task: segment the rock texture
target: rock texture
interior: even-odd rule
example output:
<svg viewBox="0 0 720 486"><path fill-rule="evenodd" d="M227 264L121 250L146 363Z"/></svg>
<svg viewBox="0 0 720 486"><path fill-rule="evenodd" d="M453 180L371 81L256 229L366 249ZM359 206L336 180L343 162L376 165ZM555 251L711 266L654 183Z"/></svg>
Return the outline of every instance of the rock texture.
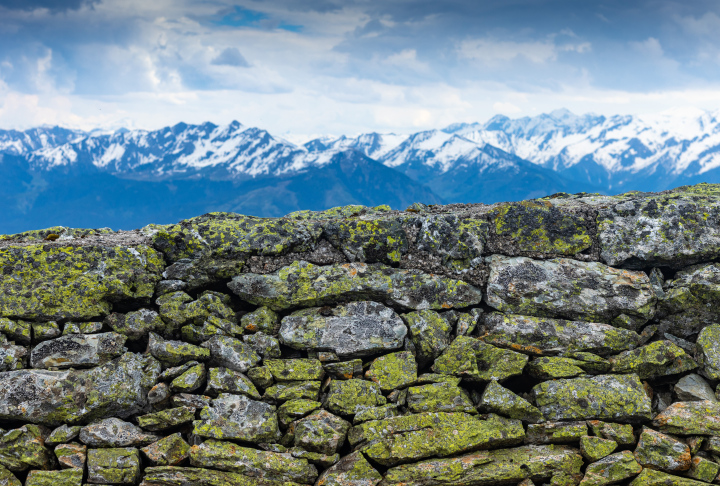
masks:
<svg viewBox="0 0 720 486"><path fill-rule="evenodd" d="M537 200L491 205L412 206L404 211L353 206L266 219L217 212L170 225L152 225L134 232L68 230L61 239L46 238L48 230L0 237L0 485L271 486L499 486L701 485L720 482L720 267L718 263L720 187L701 185L655 194L632 193L614 196L560 194Z"/></svg>

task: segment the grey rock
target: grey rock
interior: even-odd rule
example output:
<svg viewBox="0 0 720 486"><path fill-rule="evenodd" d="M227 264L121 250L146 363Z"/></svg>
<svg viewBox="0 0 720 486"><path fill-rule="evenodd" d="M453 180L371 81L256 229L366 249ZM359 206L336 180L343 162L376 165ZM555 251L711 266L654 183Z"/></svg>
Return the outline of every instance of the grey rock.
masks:
<svg viewBox="0 0 720 486"><path fill-rule="evenodd" d="M0 345L0 371L11 371L25 368L27 360L28 351L26 347L8 344Z"/></svg>
<svg viewBox="0 0 720 486"><path fill-rule="evenodd" d="M417 363L421 368L433 361L446 349L452 340L452 336L453 326L447 316L431 310L422 310L406 314L403 316L408 325L409 330L410 340L414 347Z"/></svg>
<svg viewBox="0 0 720 486"><path fill-rule="evenodd" d="M85 444L91 447L117 447L144 446L159 440L161 436L147 433L140 428L128 422L115 418L108 418L97 423L88 425L81 428L79 435L80 440Z"/></svg>
<svg viewBox="0 0 720 486"><path fill-rule="evenodd" d="M379 303L373 302L354 302L329 309L321 308L303 309L283 318L280 330L280 342L295 349L314 351L332 351L342 359L366 356L402 347L407 331L404 323L393 310Z"/></svg>
<svg viewBox="0 0 720 486"><path fill-rule="evenodd" d="M691 468L692 460L690 449L686 443L680 441L672 437L644 426L633 455L640 464L645 467L662 470L669 472L678 471L685 471Z"/></svg>
<svg viewBox="0 0 720 486"><path fill-rule="evenodd" d="M54 338L59 337L62 333L58 324L56 321L47 321L45 322L36 322L32 323L32 332L33 338L36 342Z"/></svg>
<svg viewBox="0 0 720 486"><path fill-rule="evenodd" d="M176 366L185 362L194 360L201 361L205 361L209 359L211 354L208 350L182 341L170 340L165 340L157 334L151 332L149 340L148 349L151 355L165 364L172 366Z"/></svg>
<svg viewBox="0 0 720 486"><path fill-rule="evenodd" d="M136 340L145 336L150 332L163 332L164 324L159 314L153 310L149 309L141 309L139 310L126 313L128 314L113 313L105 318L104 323L114 331L125 336L131 340Z"/></svg>
<svg viewBox="0 0 720 486"><path fill-rule="evenodd" d="M160 364L151 357L127 353L113 361L89 370L67 371L23 370L0 373L0 389L4 390L0 406L0 419L18 420L55 426L65 423L71 424L110 417L127 418L143 410L147 405L147 393L156 381L160 371Z"/></svg>
<svg viewBox="0 0 720 486"><path fill-rule="evenodd" d="M190 446L182 437L181 433L174 433L141 449L142 454L152 466L174 466L189 458Z"/></svg>
<svg viewBox="0 0 720 486"><path fill-rule="evenodd" d="M79 434L82 427L80 426L69 426L65 424L61 426L54 429L50 434L45 441L46 445L54 446L60 444L69 442L76 438Z"/></svg>
<svg viewBox="0 0 720 486"><path fill-rule="evenodd" d="M343 486L356 484L359 486L376 486L382 479L382 475L369 464L362 454L358 452L354 452L342 458L335 464L326 470L319 479L317 483L327 486Z"/></svg>
<svg viewBox="0 0 720 486"><path fill-rule="evenodd" d="M485 316L481 334L484 341L495 346L517 350L534 355L552 355L571 352L588 352L601 355L614 354L634 348L640 342L640 336L633 331L619 328L606 324L508 314L490 313Z"/></svg>
<svg viewBox="0 0 720 486"><path fill-rule="evenodd" d="M630 351L626 351L610 359L613 373L635 373L641 379L649 379L682 373L697 368L697 364L687 355L683 349L669 341L656 341L652 343Z"/></svg>
<svg viewBox="0 0 720 486"><path fill-rule="evenodd" d="M659 330L684 338L699 332L704 328L716 324L720 319L720 308L715 304L720 296L720 264L711 263L687 267L677 272L674 279L667 281L664 286L665 296L658 303Z"/></svg>
<svg viewBox="0 0 720 486"><path fill-rule="evenodd" d="M243 336L243 341L247 344L259 355L264 359L280 358L282 354L280 347L280 343L278 339L272 336L267 335L262 332L256 332L258 333Z"/></svg>
<svg viewBox="0 0 720 486"><path fill-rule="evenodd" d="M94 334L98 333L102 330L103 326L103 322L67 322L64 326L62 334L64 336L68 335L87 334Z"/></svg>
<svg viewBox="0 0 720 486"><path fill-rule="evenodd" d="M700 368L700 372L709 379L716 380L720 379L720 325L715 324L707 327L702 330L699 335L696 342L697 347L696 354Z"/></svg>
<svg viewBox="0 0 720 486"><path fill-rule="evenodd" d="M332 304L340 300L375 300L406 309L440 309L469 306L479 303L482 297L480 289L461 281L431 275L415 270L397 269L380 264L367 265L362 263L340 265L318 266L300 260L269 275L243 274L236 277L227 285L242 299L257 305L264 305L276 310Z"/></svg>
<svg viewBox="0 0 720 486"><path fill-rule="evenodd" d="M273 336L278 333L280 326L280 319L276 312L267 307L263 306L250 313L244 315L241 319L242 327L249 332L262 332Z"/></svg>
<svg viewBox="0 0 720 486"><path fill-rule="evenodd" d="M547 422L536 424L529 424L527 428L527 434L524 443L537 445L542 444L563 444L578 443L584 437L588 435L588 427L585 421L580 422Z"/></svg>
<svg viewBox="0 0 720 486"><path fill-rule="evenodd" d="M506 416L513 419L523 420L529 422L538 422L545 419L539 409L523 398L503 387L495 381L491 381L486 387L482 394L480 399L477 404L479 410L486 412L491 412Z"/></svg>
<svg viewBox="0 0 720 486"><path fill-rule="evenodd" d="M199 409L210 406L212 399L211 397L202 395L195 395L180 393L182 394L172 395L171 400L172 406L177 407L188 407L192 408Z"/></svg>
<svg viewBox="0 0 720 486"><path fill-rule="evenodd" d="M609 323L632 329L636 329L652 318L655 312L656 296L646 273L617 269L595 262L583 262L562 258L542 261L523 257L508 257L493 255L490 259L491 266L486 299L488 304L505 313Z"/></svg>
<svg viewBox="0 0 720 486"><path fill-rule="evenodd" d="M96 334L73 334L42 342L33 348L30 357L30 363L33 368L47 368L51 367L60 368L94 366L105 363L121 355L128 349L124 347L126 336L113 332Z"/></svg>
<svg viewBox="0 0 720 486"><path fill-rule="evenodd" d="M336 453L343 445L346 439L346 435L351 426L349 422L324 410L318 410L310 415L297 421L292 425L294 436L294 442L295 446L300 447L308 451L331 455Z"/></svg>
<svg viewBox="0 0 720 486"><path fill-rule="evenodd" d="M32 327L30 323L25 321L19 320L16 321L5 318L0 318L0 333L1 333L17 343L22 344L31 344L31 331Z"/></svg>
<svg viewBox="0 0 720 486"><path fill-rule="evenodd" d="M240 440L254 443L273 442L278 439L279 430L275 407L262 402L253 400L241 395L222 394L216 399L212 400L210 405L202 409L200 413L200 420L194 422L194 429L193 433L199 436L218 439Z"/></svg>
<svg viewBox="0 0 720 486"><path fill-rule="evenodd" d="M141 463L138 449L132 448L113 448L109 449L99 449L89 450L87 456L87 483L102 484L123 484L132 485L137 483L141 476Z"/></svg>
<svg viewBox="0 0 720 486"><path fill-rule="evenodd" d="M44 440L51 432L43 426L33 425L25 425L17 429L7 431L0 435L0 465L14 472L24 471L30 468L47 470L52 469L55 464L55 458L52 452L44 444Z"/></svg>
<svg viewBox="0 0 720 486"><path fill-rule="evenodd" d="M205 393L211 396L216 396L222 393L238 394L245 395L251 398L260 400L261 396L252 382L243 373L220 367L222 368L212 368L209 370L207 386Z"/></svg>
<svg viewBox="0 0 720 486"><path fill-rule="evenodd" d="M699 375L692 373L681 378L674 386L674 390L678 397L682 401L698 401L702 400L717 401L717 399L713 390L707 382Z"/></svg>
<svg viewBox="0 0 720 486"><path fill-rule="evenodd" d="M535 402L547 420L576 420L595 419L634 423L649 420L652 414L651 401L637 376L629 373L629 375L603 375L586 378L560 379L541 383L533 388Z"/></svg>
<svg viewBox="0 0 720 486"><path fill-rule="evenodd" d="M171 393L170 387L165 383L162 382L155 385L148 393L148 402L152 405L156 405L162 403L170 397Z"/></svg>
<svg viewBox="0 0 720 486"><path fill-rule="evenodd" d="M699 185L676 189L671 192L626 200L610 207L601 209L598 215L598 236L601 248L601 257L608 265L620 265L630 268L638 268L656 265L677 268L715 257L720 250L720 206L715 195L702 193Z"/></svg>
<svg viewBox="0 0 720 486"><path fill-rule="evenodd" d="M210 351L211 360L211 364L243 373L255 366L262 360L250 346L240 340L226 336L215 336L201 345Z"/></svg>

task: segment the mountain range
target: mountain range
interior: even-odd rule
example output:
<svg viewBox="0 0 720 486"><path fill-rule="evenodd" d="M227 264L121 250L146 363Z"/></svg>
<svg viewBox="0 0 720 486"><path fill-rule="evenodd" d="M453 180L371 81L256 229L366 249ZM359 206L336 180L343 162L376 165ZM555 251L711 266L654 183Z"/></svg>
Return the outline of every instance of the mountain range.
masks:
<svg viewBox="0 0 720 486"><path fill-rule="evenodd" d="M485 123L455 124L445 128L403 135L370 133L352 137L322 137L298 146L261 129L234 122L224 126L179 124L154 131L137 130L85 131L43 126L23 131L0 130L0 173L5 183L0 195L0 232L9 233L56 225L133 229L151 222L167 223L211 211L230 211L261 216L280 216L299 209L319 210L344 204L385 205L402 209L416 201L428 204L512 201L542 196L558 192L595 192L611 194L632 190L655 191L698 182L720 182L720 113L676 111L653 116L623 116L575 115L565 109L546 114L514 119L498 115Z"/></svg>

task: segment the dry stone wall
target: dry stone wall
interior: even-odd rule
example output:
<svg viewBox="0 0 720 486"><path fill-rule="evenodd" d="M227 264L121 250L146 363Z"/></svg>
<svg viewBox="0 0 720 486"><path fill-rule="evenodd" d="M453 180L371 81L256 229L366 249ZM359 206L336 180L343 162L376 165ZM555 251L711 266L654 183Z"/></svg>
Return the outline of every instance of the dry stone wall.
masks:
<svg viewBox="0 0 720 486"><path fill-rule="evenodd" d="M661 193L630 193L618 196L560 194L538 200L490 205L411 206L406 211L352 206L266 219L215 212L170 225L151 225L130 233L57 227L0 238L0 485L297 486L665 485L689 486L720 482L720 318L720 185L698 185Z"/></svg>

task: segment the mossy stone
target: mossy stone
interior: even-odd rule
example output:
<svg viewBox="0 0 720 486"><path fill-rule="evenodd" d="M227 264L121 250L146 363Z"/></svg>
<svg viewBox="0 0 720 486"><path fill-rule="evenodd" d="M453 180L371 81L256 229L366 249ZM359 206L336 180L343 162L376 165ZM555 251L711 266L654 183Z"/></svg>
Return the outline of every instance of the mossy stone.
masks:
<svg viewBox="0 0 720 486"><path fill-rule="evenodd" d="M321 385L321 381L298 381L296 382L285 382L277 383L269 387L265 391L264 398L276 402L281 402L291 400L305 399L310 400L317 400L319 395Z"/></svg>
<svg viewBox="0 0 720 486"><path fill-rule="evenodd" d="M437 383L425 385L409 387L406 402L409 411L413 413L430 412L461 412L473 414L478 413L466 391L459 387L450 383Z"/></svg>
<svg viewBox="0 0 720 486"><path fill-rule="evenodd" d="M262 306L255 310L241 317L241 326L248 332L263 332L269 335L276 335L279 330L280 325L278 313L265 306Z"/></svg>
<svg viewBox="0 0 720 486"><path fill-rule="evenodd" d="M404 351L389 354L375 359L370 365L365 375L366 378L378 384L383 393L408 386L417 380L417 364L411 352Z"/></svg>
<svg viewBox="0 0 720 486"><path fill-rule="evenodd" d="M72 468L61 471L40 471L38 470L30 471L25 483L26 486L82 486L83 474L83 469Z"/></svg>
<svg viewBox="0 0 720 486"><path fill-rule="evenodd" d="M206 369L204 364L200 363L190 368L172 381L171 385L172 391L190 393L195 391L202 387L205 383L206 377Z"/></svg>
<svg viewBox="0 0 720 486"><path fill-rule="evenodd" d="M280 426L287 427L294 421L306 416L315 410L321 408L322 404L318 401L303 399L296 399L287 401L278 407L277 413Z"/></svg>
<svg viewBox="0 0 720 486"><path fill-rule="evenodd" d="M534 378L542 380L549 380L563 378L571 378L585 374L583 369L578 366L581 362L570 358L558 357L538 357L529 362L526 368L529 375Z"/></svg>
<svg viewBox="0 0 720 486"><path fill-rule="evenodd" d="M664 340L651 343L634 350L624 352L610 359L613 373L634 373L641 379L649 379L683 373L697 368L695 361L681 348L670 341Z"/></svg>
<svg viewBox="0 0 720 486"><path fill-rule="evenodd" d="M583 486L601 486L618 483L622 481L633 477L641 472L643 468L635 459L630 451L624 451L609 455L587 466L583 480L580 484Z"/></svg>
<svg viewBox="0 0 720 486"><path fill-rule="evenodd" d="M148 462L153 466L173 466L179 464L189 457L190 446L182 437L180 433L174 433L155 442L141 449L140 450Z"/></svg>
<svg viewBox="0 0 720 486"><path fill-rule="evenodd" d="M134 448L108 448L104 449L92 449L88 451L87 462L87 469L88 475L87 480L89 483L112 484L127 484L131 485L137 483L141 476L141 465L139 451Z"/></svg>
<svg viewBox="0 0 720 486"><path fill-rule="evenodd" d="M437 373L459 376L472 381L503 381L513 376L520 375L529 359L527 355L489 345L479 339L466 336L458 336L444 352L434 362L432 370Z"/></svg>
<svg viewBox="0 0 720 486"><path fill-rule="evenodd" d="M619 446L616 442L610 439L604 439L600 437L584 436L580 440L580 451L585 459L590 462L595 462L611 454Z"/></svg>
<svg viewBox="0 0 720 486"><path fill-rule="evenodd" d="M357 413L361 408L380 406L387 403L386 398L382 395L379 387L376 383L363 380L353 379L349 380L341 380L331 382L324 405L331 412L343 415L351 415Z"/></svg>
<svg viewBox="0 0 720 486"><path fill-rule="evenodd" d="M528 401L502 386L493 380L485 388L477 405L480 410L486 412L491 412L506 416L510 418L531 422L543 421L543 416L539 409L534 406Z"/></svg>
<svg viewBox="0 0 720 486"><path fill-rule="evenodd" d="M264 364L277 382L290 381L297 381L320 380L323 378L324 372L322 364L319 360L313 359L273 359L269 360L265 360Z"/></svg>
<svg viewBox="0 0 720 486"><path fill-rule="evenodd" d="M375 486L384 478L365 458L362 453L354 452L344 457L322 474L318 480L318 486L349 486L353 485L366 486Z"/></svg>
<svg viewBox="0 0 720 486"><path fill-rule="evenodd" d="M190 407L177 407L139 416L137 418L137 422L140 427L146 430L153 431L161 431L183 424L191 423L195 417L195 409Z"/></svg>

